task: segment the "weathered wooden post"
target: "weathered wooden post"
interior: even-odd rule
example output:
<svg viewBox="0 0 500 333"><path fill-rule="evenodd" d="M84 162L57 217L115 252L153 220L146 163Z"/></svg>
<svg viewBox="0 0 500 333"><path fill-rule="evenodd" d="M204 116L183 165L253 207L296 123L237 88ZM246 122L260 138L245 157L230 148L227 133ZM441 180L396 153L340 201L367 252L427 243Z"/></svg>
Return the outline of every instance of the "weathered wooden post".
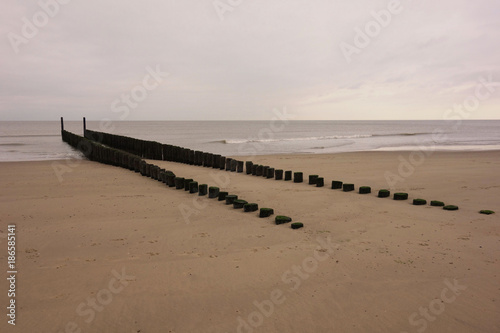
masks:
<svg viewBox="0 0 500 333"><path fill-rule="evenodd" d="M267 177L268 179L273 178L274 178L275 173L275 169L270 167L269 169L268 167L267 173Z"/></svg>
<svg viewBox="0 0 500 333"><path fill-rule="evenodd" d="M249 161L246 161L245 164L246 174L251 174L252 172L253 162Z"/></svg>
<svg viewBox="0 0 500 333"><path fill-rule="evenodd" d="M343 187L343 191L346 192L354 191L355 187L354 184L345 184L344 182Z"/></svg>
<svg viewBox="0 0 500 333"><path fill-rule="evenodd" d="M243 206L244 212L253 212L258 210L258 204L254 203L248 203Z"/></svg>
<svg viewBox="0 0 500 333"><path fill-rule="evenodd" d="M265 177L267 178L267 177L269 166L263 166L262 171L262 175L260 176Z"/></svg>
<svg viewBox="0 0 500 333"><path fill-rule="evenodd" d="M258 165L256 168L256 176L262 176L263 172L263 168L265 168L261 165Z"/></svg>
<svg viewBox="0 0 500 333"><path fill-rule="evenodd" d="M238 161L234 159L232 159L231 162L231 166L230 171L232 172L236 172L238 163Z"/></svg>
<svg viewBox="0 0 500 333"><path fill-rule="evenodd" d="M322 177L318 177L316 180L316 187L323 187L324 185L324 178Z"/></svg>
<svg viewBox="0 0 500 333"><path fill-rule="evenodd" d="M244 208L243 207L244 205L248 203L246 200L237 199L233 201L233 208L238 209Z"/></svg>
<svg viewBox="0 0 500 333"><path fill-rule="evenodd" d="M302 183L303 181L303 173L301 172L295 172L294 175L294 183Z"/></svg>
<svg viewBox="0 0 500 333"><path fill-rule="evenodd" d="M61 132L65 131L64 130L64 124L63 117L60 117L61 127ZM64 140L64 137L63 138Z"/></svg>
<svg viewBox="0 0 500 333"><path fill-rule="evenodd" d="M87 118L83 117L83 135L85 138L86 128L86 119Z"/></svg>
<svg viewBox="0 0 500 333"><path fill-rule="evenodd" d="M285 176L284 180L287 181L293 180L292 179L292 172L290 169L289 171L285 171Z"/></svg>
<svg viewBox="0 0 500 333"><path fill-rule="evenodd" d="M189 191L190 187L189 189L189 184L195 180L192 179L184 179L184 187L185 191Z"/></svg>
<svg viewBox="0 0 500 333"><path fill-rule="evenodd" d="M208 185L206 184L200 184L199 187L199 196L202 196L207 195L208 189Z"/></svg>
<svg viewBox="0 0 500 333"><path fill-rule="evenodd" d="M184 189L184 178L182 177L175 177L175 187L177 190Z"/></svg>
<svg viewBox="0 0 500 333"><path fill-rule="evenodd" d="M220 193L219 191L218 197L218 201L225 201L226 196L229 194L227 191L221 191Z"/></svg>
<svg viewBox="0 0 500 333"><path fill-rule="evenodd" d="M275 170L275 180L282 180L283 178L283 170L281 169L277 169L279 170Z"/></svg>
<svg viewBox="0 0 500 333"><path fill-rule="evenodd" d="M230 171L231 169L231 164L232 158L226 158L226 162L225 169L226 171Z"/></svg>
<svg viewBox="0 0 500 333"><path fill-rule="evenodd" d="M243 172L244 162L242 161L237 161L237 171L238 173L242 173Z"/></svg>
<svg viewBox="0 0 500 333"><path fill-rule="evenodd" d="M220 187L209 187L209 198L217 198L219 194L220 189L218 188Z"/></svg>
<svg viewBox="0 0 500 333"><path fill-rule="evenodd" d="M257 173L257 169L258 165L254 164L253 163L251 173L254 177Z"/></svg>
<svg viewBox="0 0 500 333"><path fill-rule="evenodd" d="M192 193L198 193L199 188L198 183L199 182L193 181L189 183L189 192Z"/></svg>
<svg viewBox="0 0 500 333"><path fill-rule="evenodd" d="M227 195L225 199L226 199L226 205L233 204L235 200L239 199L237 195Z"/></svg>
<svg viewBox="0 0 500 333"><path fill-rule="evenodd" d="M367 194L371 193L371 187L367 186L361 186L359 189L359 193L362 194Z"/></svg>
<svg viewBox="0 0 500 333"><path fill-rule="evenodd" d="M320 176L316 175L309 175L309 185L316 185L317 179Z"/></svg>
<svg viewBox="0 0 500 333"><path fill-rule="evenodd" d="M332 183L332 187L330 188L335 189L341 189L343 186L343 182L341 181L337 181L333 180Z"/></svg>
<svg viewBox="0 0 500 333"><path fill-rule="evenodd" d="M221 156L220 159L219 168L220 170L224 170L226 163L226 158L225 156Z"/></svg>
<svg viewBox="0 0 500 333"><path fill-rule="evenodd" d="M390 191L386 189L381 189L380 191L379 189L378 196L380 198L385 198L390 196Z"/></svg>
<svg viewBox="0 0 500 333"><path fill-rule="evenodd" d="M261 208L259 217L262 218L268 217L274 214L274 210L271 208Z"/></svg>

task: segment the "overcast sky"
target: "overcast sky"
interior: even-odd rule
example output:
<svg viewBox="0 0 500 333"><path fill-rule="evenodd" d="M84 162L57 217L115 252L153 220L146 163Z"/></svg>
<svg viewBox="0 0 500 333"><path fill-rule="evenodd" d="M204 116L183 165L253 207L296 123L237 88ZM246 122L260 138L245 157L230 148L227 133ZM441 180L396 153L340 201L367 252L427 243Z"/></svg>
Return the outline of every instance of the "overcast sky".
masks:
<svg viewBox="0 0 500 333"><path fill-rule="evenodd" d="M399 7L396 0L162 0L144 1L130 0L96 1L42 0L38 1L4 1L0 13L0 120L57 120L60 115L69 120L89 119L156 120L247 120L270 119L274 108L285 108L298 119L442 119L448 117L478 119L500 119L500 73L500 0L401 0ZM453 105L469 104L467 111L450 111ZM481 77L494 83L480 85ZM379 13L378 24L373 12Z"/></svg>

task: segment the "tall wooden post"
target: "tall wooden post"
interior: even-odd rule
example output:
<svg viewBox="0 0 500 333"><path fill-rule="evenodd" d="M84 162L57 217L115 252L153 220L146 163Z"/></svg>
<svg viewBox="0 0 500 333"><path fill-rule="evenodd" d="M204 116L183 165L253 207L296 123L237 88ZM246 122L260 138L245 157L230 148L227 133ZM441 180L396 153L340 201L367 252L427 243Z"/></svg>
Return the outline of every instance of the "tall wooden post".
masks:
<svg viewBox="0 0 500 333"><path fill-rule="evenodd" d="M64 126L63 117L60 117L61 125L61 131L64 131Z"/></svg>
<svg viewBox="0 0 500 333"><path fill-rule="evenodd" d="M87 118L83 117L83 135L85 138L86 130L86 119Z"/></svg>

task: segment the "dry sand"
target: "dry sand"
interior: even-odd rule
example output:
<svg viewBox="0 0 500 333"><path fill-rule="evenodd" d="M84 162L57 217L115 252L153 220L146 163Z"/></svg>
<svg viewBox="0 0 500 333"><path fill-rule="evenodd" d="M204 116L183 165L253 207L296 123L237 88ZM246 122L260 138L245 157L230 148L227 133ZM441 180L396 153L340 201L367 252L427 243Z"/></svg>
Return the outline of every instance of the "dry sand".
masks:
<svg viewBox="0 0 500 333"><path fill-rule="evenodd" d="M218 181L222 188L262 207L273 207L276 212L305 223L304 229L292 230L289 225L274 225L273 218L259 219L256 213L245 213L217 201L176 190L127 170L87 161L71 166L60 183L53 169L54 162L0 163L0 229L1 265L6 272L6 225L17 224L17 315L15 328L7 324L5 314L0 326L2 332L355 332L500 332L500 327L500 152L434 153L392 190L409 192L410 200L404 202L377 198L375 193L363 195L330 189L331 179L371 186L374 192L388 186L384 175L387 171L398 174L399 157L409 158L410 152L366 152L329 155L261 156L251 158L254 162L304 172L305 183L299 184L167 162L154 162L180 175L213 185ZM460 211L445 211L436 207L411 205L411 199L416 197L459 205ZM306 184L309 173L325 177L325 188L317 188ZM4 313L7 303L7 282L4 278L0 290ZM488 216L477 213L481 209L494 209L498 213Z"/></svg>

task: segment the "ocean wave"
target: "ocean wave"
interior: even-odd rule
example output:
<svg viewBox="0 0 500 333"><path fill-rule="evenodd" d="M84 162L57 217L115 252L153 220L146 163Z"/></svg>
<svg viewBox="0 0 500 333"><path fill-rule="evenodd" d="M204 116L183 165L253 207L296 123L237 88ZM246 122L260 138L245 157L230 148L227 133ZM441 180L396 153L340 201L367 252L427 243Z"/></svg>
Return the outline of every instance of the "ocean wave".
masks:
<svg viewBox="0 0 500 333"><path fill-rule="evenodd" d="M395 133L393 134L369 134L347 135L318 136L298 138L286 138L258 139L254 138L246 139L227 139L212 141L210 143L234 144L253 143L263 143L274 142L297 141L311 141L326 140L349 139L358 139L374 137L380 137L403 136L408 136L427 135L433 133Z"/></svg>

